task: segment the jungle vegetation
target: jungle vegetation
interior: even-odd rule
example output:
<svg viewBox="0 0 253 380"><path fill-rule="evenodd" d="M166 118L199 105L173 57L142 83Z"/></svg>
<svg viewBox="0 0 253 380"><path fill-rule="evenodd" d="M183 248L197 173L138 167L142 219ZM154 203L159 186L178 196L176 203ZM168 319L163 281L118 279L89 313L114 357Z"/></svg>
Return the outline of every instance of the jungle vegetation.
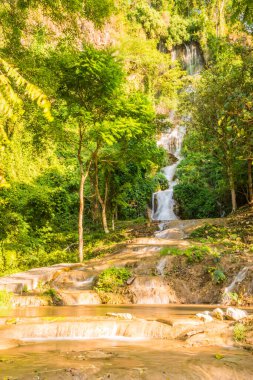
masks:
<svg viewBox="0 0 253 380"><path fill-rule="evenodd" d="M253 64L252 55L252 8L250 0L108 0L2 0L0 6L0 253L0 273L6 273L34 266L85 259L83 248L94 238L111 234L118 222L146 217L152 193L164 187L166 180L159 171L170 159L162 148L157 147L156 140L160 133L171 126L168 116L171 111L176 111L179 119L188 114L186 136L183 151L184 156L177 173L179 182L174 192L182 218L199 218L225 215L246 203L252 204L252 148L253 144L252 85ZM190 78L181 62L173 61L171 55L172 48L195 41L203 53L205 66L201 74Z"/></svg>

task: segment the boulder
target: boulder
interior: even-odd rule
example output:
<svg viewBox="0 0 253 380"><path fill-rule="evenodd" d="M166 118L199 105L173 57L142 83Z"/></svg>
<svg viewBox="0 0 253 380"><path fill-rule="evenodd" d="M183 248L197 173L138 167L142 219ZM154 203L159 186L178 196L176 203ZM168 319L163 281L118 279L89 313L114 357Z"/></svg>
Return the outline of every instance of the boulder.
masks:
<svg viewBox="0 0 253 380"><path fill-rule="evenodd" d="M214 309L212 312L212 316L217 319L222 320L223 320L225 315L222 309L218 308Z"/></svg>
<svg viewBox="0 0 253 380"><path fill-rule="evenodd" d="M195 315L197 316L195 317L197 317L201 320L206 323L207 322L212 322L213 320L212 316L208 315L210 314L203 313L199 313Z"/></svg>
<svg viewBox="0 0 253 380"><path fill-rule="evenodd" d="M231 307L228 307L226 311L226 318L230 320L237 321L247 317L248 315L246 311L239 309Z"/></svg>

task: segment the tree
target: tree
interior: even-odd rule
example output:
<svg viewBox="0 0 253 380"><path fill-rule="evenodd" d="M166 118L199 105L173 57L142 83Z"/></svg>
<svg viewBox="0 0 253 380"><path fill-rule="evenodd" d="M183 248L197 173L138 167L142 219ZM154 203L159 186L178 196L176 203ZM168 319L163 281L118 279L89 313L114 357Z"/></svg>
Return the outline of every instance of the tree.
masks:
<svg viewBox="0 0 253 380"><path fill-rule="evenodd" d="M106 117L111 112L110 101L115 96L120 87L123 76L121 65L115 58L112 51L106 50L97 50L92 47L86 47L84 52L69 55L62 67L62 85L59 92L66 98L69 108L69 117L78 128L78 144L77 155L80 171L80 179L79 198L80 202L79 213L79 257L80 263L83 259L83 238L84 186L89 174L92 161L97 165L97 156L100 146L100 142L95 137L103 138L107 132L106 129L100 128ZM100 196L96 179L96 192L102 206L104 205ZM107 228L105 224L105 230L107 233Z"/></svg>
<svg viewBox="0 0 253 380"><path fill-rule="evenodd" d="M249 79L249 74L252 70L249 65L246 71L245 65L240 55L231 54L231 52L227 55L223 55L217 63L204 73L202 78L197 86L196 92L191 94L193 110L192 111L192 125L196 130L201 141L203 148L208 150L211 154L222 162L223 166L226 171L230 186L232 206L233 211L237 209L236 196L236 184L237 180L236 163L243 155L245 140L246 135L249 142L252 141L252 105L251 100L252 88L252 84Z"/></svg>

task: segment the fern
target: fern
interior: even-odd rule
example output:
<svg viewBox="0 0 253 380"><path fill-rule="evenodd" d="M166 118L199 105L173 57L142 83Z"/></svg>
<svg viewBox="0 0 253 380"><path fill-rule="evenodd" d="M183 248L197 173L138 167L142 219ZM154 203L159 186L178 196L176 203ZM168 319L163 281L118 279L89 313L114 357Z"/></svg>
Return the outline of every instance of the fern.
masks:
<svg viewBox="0 0 253 380"><path fill-rule="evenodd" d="M18 69L10 64L4 59L0 57L0 114L6 118L11 118L14 114L16 108L19 108L22 114L23 108L23 103L22 99L18 93L23 93L27 97L34 102L42 109L45 116L47 120L52 121L53 119L50 111L51 105L47 97L39 88L28 81L18 72Z"/></svg>

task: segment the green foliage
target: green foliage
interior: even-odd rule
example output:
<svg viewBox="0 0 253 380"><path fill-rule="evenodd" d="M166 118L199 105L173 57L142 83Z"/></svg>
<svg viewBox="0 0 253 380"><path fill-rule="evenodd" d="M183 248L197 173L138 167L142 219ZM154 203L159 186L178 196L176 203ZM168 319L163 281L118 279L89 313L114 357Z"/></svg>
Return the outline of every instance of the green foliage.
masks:
<svg viewBox="0 0 253 380"><path fill-rule="evenodd" d="M160 254L161 256L174 255L176 256L184 254L183 253L183 251L175 247L164 247L160 250Z"/></svg>
<svg viewBox="0 0 253 380"><path fill-rule="evenodd" d="M0 270L2 274L42 265L48 265L64 261L75 262L77 238L79 171L77 164L77 151L81 136L81 159L85 170L91 161L89 174L84 187L85 213L84 218L86 257L102 254L123 237L113 233L108 241L101 230L101 198L105 205L107 219L128 219L145 216L153 192L166 187L167 183L164 177L156 172L167 163L165 152L156 146L156 137L162 129L169 126L166 119L170 111L177 108L185 84L184 73L176 62L172 62L170 55L162 53L157 47L160 43L168 48L189 41L199 41L208 60L207 69L193 92L188 91L188 96L181 108L192 111L192 124L185 141L184 156L177 173L179 183L174 192L184 219L219 216L230 211L227 165L223 158L230 159L232 171L236 178L236 189L240 204L245 203L247 169L246 160L251 150L252 132L250 127L252 118L252 55L246 45L249 22L249 5L247 0L234 4L234 11L229 5L222 8L220 2L149 0L120 1L104 0L42 0L16 1L2 0L0 6L0 71L1 114L0 125L0 241L1 245ZM232 251L238 248L235 235L243 236L234 232ZM234 13L237 20L233 26L229 16ZM114 51L105 46L116 46ZM107 19L106 29L101 28ZM206 236L211 240L219 237Z"/></svg>
<svg viewBox="0 0 253 380"><path fill-rule="evenodd" d="M0 308L10 308L12 304L11 301L13 297L13 294L5 290L0 290Z"/></svg>
<svg viewBox="0 0 253 380"><path fill-rule="evenodd" d="M47 290L43 292L43 295L47 296L51 298L53 304L57 305L61 304L62 301L56 290L52 288L51 288L47 289Z"/></svg>
<svg viewBox="0 0 253 380"><path fill-rule="evenodd" d="M181 184L176 185L174 191L174 198L178 203L180 208L180 212L181 216L185 219L194 219L217 216L217 211L216 198L214 193L210 189L201 187L197 184L185 184Z"/></svg>
<svg viewBox="0 0 253 380"><path fill-rule="evenodd" d="M114 4L114 0L85 0L83 5L83 1L79 1L82 3L85 17L93 21L97 26L101 26L110 15L114 12L115 8ZM66 2L69 3L69 1Z"/></svg>
<svg viewBox="0 0 253 380"><path fill-rule="evenodd" d="M120 64L116 59L112 51L108 50L98 50L91 46L85 46L84 51L77 54L69 55L62 70L62 85L61 90L63 93L71 103L76 102L77 104L74 109L74 112L79 111L82 115L81 110L77 110L76 107L78 104L85 105L86 112L90 112L97 107L107 110L108 105L107 102L115 93L122 81L123 75L122 69Z"/></svg>
<svg viewBox="0 0 253 380"><path fill-rule="evenodd" d="M223 271L222 270L215 267L209 267L208 269L208 273L210 274L212 279L215 284L219 284L223 283L226 279L227 278Z"/></svg>
<svg viewBox="0 0 253 380"><path fill-rule="evenodd" d="M163 190L161 191L168 189L168 181L164 174L162 173L157 173L153 179L153 180L156 184L156 190L154 191L156 191Z"/></svg>
<svg viewBox="0 0 253 380"><path fill-rule="evenodd" d="M217 52L217 61L207 70L203 74L197 85L196 91L192 92L188 95L192 118L191 129L192 136L198 139L198 151L203 152L204 156L209 156L221 165L223 175L226 181L226 190L231 192L232 209L234 212L237 206L235 196L235 192L239 193L238 189L244 187L246 192L247 183L246 179L245 166L246 161L243 162L243 158L246 160L251 150L252 142L252 129L249 128L249 121L252 116L252 106L251 101L252 87L252 83L249 78L252 73L252 53L246 50L237 52L232 45L223 44L221 52ZM240 175L244 172L243 179ZM211 199L211 194L206 196ZM229 71L227 68L229 63Z"/></svg>
<svg viewBox="0 0 253 380"><path fill-rule="evenodd" d="M185 138L183 148L184 158L179 165L177 172L177 176L179 180L179 184L175 188L175 198L179 205L180 214L183 218L188 219L211 217L219 217L229 210L228 206L229 200L227 193L229 190L225 180L223 169L219 161L205 152L196 152L196 147L198 146L198 150L202 150L202 147L200 146L196 135L190 130Z"/></svg>
<svg viewBox="0 0 253 380"><path fill-rule="evenodd" d="M210 254L210 252L211 252L209 247L203 245L201 246L195 246L187 248L184 253L187 257L188 262L191 263L197 263L201 262L204 258L206 256Z"/></svg>
<svg viewBox="0 0 253 380"><path fill-rule="evenodd" d="M211 254L211 251L209 247L203 245L201 246L194 246L184 249L179 249L175 247L165 247L160 250L160 255L163 256L169 255L180 256L186 256L189 264L197 263L201 262L204 258L206 256Z"/></svg>
<svg viewBox="0 0 253 380"><path fill-rule="evenodd" d="M166 38L166 47L170 50L176 45L180 45L184 43L185 42L189 41L190 37L190 35L187 30L188 26L188 21L184 18L178 15L173 15L170 19L170 21L168 31L168 35Z"/></svg>
<svg viewBox="0 0 253 380"><path fill-rule="evenodd" d="M139 0L136 4L131 10L128 17L132 20L136 20L139 24L140 23L149 39L154 38L166 34L166 27L158 11L150 6L145 0Z"/></svg>
<svg viewBox="0 0 253 380"><path fill-rule="evenodd" d="M220 226L216 226L211 224L206 224L198 228L191 232L190 237L191 238L214 238L218 240L223 239L230 236L231 232L230 231L227 227Z"/></svg>
<svg viewBox="0 0 253 380"><path fill-rule="evenodd" d="M1 72L0 81L0 113L1 117L8 119L17 120L15 113L19 112L21 114L24 112L22 107L23 101L19 94L20 91L24 93L27 97L36 102L39 107L42 108L45 116L49 121L52 121L52 116L50 111L51 105L48 99L44 93L36 86L27 81L23 76L19 74L18 70L10 64L4 59L0 55L0 68ZM8 138L5 134L4 128L3 130L0 130L0 136Z"/></svg>
<svg viewBox="0 0 253 380"><path fill-rule="evenodd" d="M125 283L132 275L131 271L126 268L120 268L112 267L102 271L98 277L98 279L95 288L97 291L108 292L116 292L119 287L124 285Z"/></svg>
<svg viewBox="0 0 253 380"><path fill-rule="evenodd" d="M243 20L245 23L247 28L252 31L253 16L252 9L253 11L253 6L251 0L233 0L232 2L232 6L233 18L236 19Z"/></svg>
<svg viewBox="0 0 253 380"><path fill-rule="evenodd" d="M238 294L239 293L233 292L229 292L228 295L230 299L233 303L233 304L238 305L240 302L239 303L240 299L240 298Z"/></svg>
<svg viewBox="0 0 253 380"><path fill-rule="evenodd" d="M233 339L237 342L241 342L245 340L246 336L246 327L241 323L236 323L233 330Z"/></svg>

